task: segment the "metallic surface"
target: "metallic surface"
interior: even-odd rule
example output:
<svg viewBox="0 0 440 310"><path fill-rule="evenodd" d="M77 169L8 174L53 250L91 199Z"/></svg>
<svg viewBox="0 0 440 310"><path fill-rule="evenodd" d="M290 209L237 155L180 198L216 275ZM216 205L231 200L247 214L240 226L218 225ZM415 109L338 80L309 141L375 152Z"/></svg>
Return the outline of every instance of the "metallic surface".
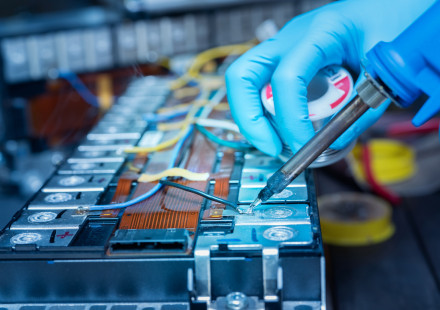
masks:
<svg viewBox="0 0 440 310"><path fill-rule="evenodd" d="M124 139L116 140L110 139L108 140L87 140L82 144L78 146L78 150L83 152L88 151L122 151L135 145L138 139Z"/></svg>
<svg viewBox="0 0 440 310"><path fill-rule="evenodd" d="M309 208L307 204L282 204L278 205L274 204L265 204L256 209L253 215L243 216L237 216L235 222L235 226L248 225L252 226L263 225L275 225L273 226L304 223L305 224L310 223L310 216L308 210Z"/></svg>
<svg viewBox="0 0 440 310"><path fill-rule="evenodd" d="M248 170L243 170L242 175L241 183L241 187L248 188L263 188L266 184L268 180L280 166L278 166L272 170L264 170L260 169L252 171ZM303 173L294 180L287 186L291 187L305 187L305 177Z"/></svg>
<svg viewBox="0 0 440 310"><path fill-rule="evenodd" d="M97 203L102 193L100 192L63 192L47 193L41 192L37 194L34 200L32 200L28 207L29 210L48 210L71 209L76 209L80 206L84 206L86 207Z"/></svg>
<svg viewBox="0 0 440 310"><path fill-rule="evenodd" d="M99 191L104 191L109 184L114 175L96 175L84 174L86 175L76 176L78 175L67 176L63 175L55 176L42 188L42 191L47 193L50 192L76 192Z"/></svg>
<svg viewBox="0 0 440 310"><path fill-rule="evenodd" d="M55 212L53 211L25 211L21 214L20 218L13 223L10 228L12 230L38 230L71 229L78 229L80 225L84 222L87 217L87 214L78 215L75 210L59 210Z"/></svg>
<svg viewBox="0 0 440 310"><path fill-rule="evenodd" d="M234 292L227 295L226 298L227 303L227 307L233 310L239 310L247 308L249 304L248 299L246 295L240 292Z"/></svg>
<svg viewBox="0 0 440 310"><path fill-rule="evenodd" d="M197 301L200 302L200 301L208 303L211 301L211 263L210 250L209 246L198 246L194 252L195 279L195 289L197 296Z"/></svg>
<svg viewBox="0 0 440 310"><path fill-rule="evenodd" d="M198 236L196 248L200 247L208 247L212 250L218 249L218 244L227 244L228 250L253 249L261 249L266 246L271 247L285 245L290 245L311 244L313 240L312 225L310 218L305 217L308 212L305 204L295 205L263 205L262 209L252 214L237 214L235 211L227 209L223 212L223 216L228 217L234 217L235 225L233 231L222 233L207 232ZM266 218L267 210L278 207L287 208L292 211L292 215L282 218ZM268 230L275 227L282 227L280 233L284 233L283 228L294 233L292 234L286 234L286 238L279 238L280 240L271 237L277 235L277 230Z"/></svg>
<svg viewBox="0 0 440 310"><path fill-rule="evenodd" d="M55 230L51 229L47 229L45 230L9 230L4 233L0 236L0 250L3 248L16 248L22 246L34 245L38 248L43 247L67 247L75 235L78 229L59 229Z"/></svg>
<svg viewBox="0 0 440 310"><path fill-rule="evenodd" d="M287 187L280 192L280 193L272 195L270 198L263 202L265 203L276 204L294 202L306 202L308 199L308 193L306 187ZM259 193L263 187L252 187L248 188L243 186L239 191L239 195L238 200L239 204L249 204L254 201L255 198Z"/></svg>
<svg viewBox="0 0 440 310"><path fill-rule="evenodd" d="M141 135L145 128L145 126L137 127L129 126L129 127L105 125L103 127L102 125L97 127L87 135L87 139L90 140L123 139L140 139Z"/></svg>
<svg viewBox="0 0 440 310"><path fill-rule="evenodd" d="M279 260L279 251L278 247L270 248L272 247L268 247L262 249L263 258L263 276L264 298L264 302L277 302L279 299L278 293L282 288L278 277L279 273L278 271L280 267Z"/></svg>
<svg viewBox="0 0 440 310"><path fill-rule="evenodd" d="M359 84L356 88L358 95L362 100L366 104L372 108L376 108L380 106L385 100L390 99L397 104L394 98L388 93L386 91L382 85L381 85L366 72L365 71L366 80Z"/></svg>
<svg viewBox="0 0 440 310"><path fill-rule="evenodd" d="M66 162L57 170L58 174L105 174L114 174L120 169L124 162L86 162L70 163Z"/></svg>
<svg viewBox="0 0 440 310"><path fill-rule="evenodd" d="M117 162L122 163L125 161L126 155L123 151L84 151L76 150L73 155L69 158L67 160L68 163L92 163L113 162Z"/></svg>

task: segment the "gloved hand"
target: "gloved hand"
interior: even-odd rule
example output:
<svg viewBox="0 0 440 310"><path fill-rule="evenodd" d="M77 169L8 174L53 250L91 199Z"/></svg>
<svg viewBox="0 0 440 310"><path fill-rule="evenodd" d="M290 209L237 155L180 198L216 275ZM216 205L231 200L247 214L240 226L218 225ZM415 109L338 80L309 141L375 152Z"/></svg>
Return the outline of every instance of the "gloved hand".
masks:
<svg viewBox="0 0 440 310"><path fill-rule="evenodd" d="M310 119L309 121L306 95L308 83L320 69L328 65L337 64L347 66L357 73L361 71L360 61L368 50L380 41L391 41L428 8L435 0L349 0L335 2L294 18L276 35L246 53L230 66L226 74L226 82L232 114L244 136L260 150L274 157L280 153L282 146L280 139L264 115L260 97L260 90L266 84L270 82L272 86L277 124L284 139L295 153L315 134ZM370 109L333 144L332 148L338 149L343 148L377 120L389 105L383 104L377 109ZM361 80L364 74L360 74Z"/></svg>

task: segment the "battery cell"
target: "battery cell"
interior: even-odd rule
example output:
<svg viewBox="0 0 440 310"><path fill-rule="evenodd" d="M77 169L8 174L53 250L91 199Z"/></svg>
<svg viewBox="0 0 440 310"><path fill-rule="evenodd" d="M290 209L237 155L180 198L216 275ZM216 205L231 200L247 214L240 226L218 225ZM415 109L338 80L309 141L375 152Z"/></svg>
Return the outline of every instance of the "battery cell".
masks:
<svg viewBox="0 0 440 310"><path fill-rule="evenodd" d="M248 225L235 226L233 233L225 235L217 234L206 234L198 237L198 246L208 246L211 248L217 245L227 246L228 250L245 250L260 249L266 247L277 247L281 245L288 246L307 245L313 243L313 234L310 224L300 224L293 225L280 225L276 226L268 225L260 225L256 226Z"/></svg>
<svg viewBox="0 0 440 310"><path fill-rule="evenodd" d="M101 151L97 150L93 151L81 151L77 150L67 161L69 163L92 163L115 162L124 162L127 154L122 151Z"/></svg>
<svg viewBox="0 0 440 310"><path fill-rule="evenodd" d="M146 125L146 123L143 119L141 114L132 115L128 116L119 114L111 110L100 120L100 124L122 125L131 124L141 125Z"/></svg>
<svg viewBox="0 0 440 310"><path fill-rule="evenodd" d="M11 248L16 249L21 246L32 245L36 245L37 248L44 247L67 247L77 233L77 229L58 229L56 230L6 230L0 237L0 249L9 249Z"/></svg>
<svg viewBox="0 0 440 310"><path fill-rule="evenodd" d="M148 76L146 77L137 79L131 83L124 94L126 96L161 96L165 97L169 95L170 91L169 87L169 83L172 79Z"/></svg>
<svg viewBox="0 0 440 310"><path fill-rule="evenodd" d="M123 163L121 162L100 162L102 163L87 162L71 163L67 162L61 166L58 170L58 174L115 174L121 167Z"/></svg>
<svg viewBox="0 0 440 310"><path fill-rule="evenodd" d="M46 210L69 209L76 209L81 206L84 207L95 205L98 201L102 193L100 192L60 192L48 193L40 192L36 197L28 206L28 210Z"/></svg>
<svg viewBox="0 0 440 310"><path fill-rule="evenodd" d="M280 193L274 195L268 200L264 203L275 204L283 203L300 202L306 202L308 199L307 187L303 186L297 187L288 187ZM263 187L241 187L239 190L239 194L238 198L239 204L248 204L253 202Z"/></svg>
<svg viewBox="0 0 440 310"><path fill-rule="evenodd" d="M258 156L251 153L252 154L246 154L245 157L245 161L243 167L243 171L267 170L277 171L283 164L283 162L276 158L275 158L268 156Z"/></svg>
<svg viewBox="0 0 440 310"><path fill-rule="evenodd" d="M92 175L88 174L86 175L79 175L65 176L61 175L55 176L50 180L42 190L44 192L79 192L100 191L104 191L109 184L114 175Z"/></svg>
<svg viewBox="0 0 440 310"><path fill-rule="evenodd" d="M148 112L153 112L165 103L167 97L161 95L157 96L153 95L131 96L126 96L124 95L118 98L117 104L123 106L127 106L135 109L140 108L144 109L148 108Z"/></svg>
<svg viewBox="0 0 440 310"><path fill-rule="evenodd" d="M246 225L256 226L259 225L272 225L276 226L281 225L308 224L310 224L309 206L306 204L289 204L273 205L272 204L259 206L252 215L247 214L237 215L235 217L235 226Z"/></svg>
<svg viewBox="0 0 440 310"><path fill-rule="evenodd" d="M243 170L242 174L241 185L243 187L254 187L263 188L267 184L267 180L274 174L274 170ZM300 175L287 186L289 187L306 187L306 183L304 173Z"/></svg>
<svg viewBox="0 0 440 310"><path fill-rule="evenodd" d="M115 105L112 109L112 113L116 113L120 115L128 116L137 114L142 113L146 113L150 111L149 108L144 106L145 105L139 105L136 110L135 108L134 110L132 106L124 105Z"/></svg>
<svg viewBox="0 0 440 310"><path fill-rule="evenodd" d="M133 147L137 142L138 139L124 139L116 140L110 139L108 140L88 140L82 144L78 146L78 151L117 151L121 152L125 149Z"/></svg>
<svg viewBox="0 0 440 310"><path fill-rule="evenodd" d="M165 135L163 131L146 131L148 132L144 133L138 144L138 146L143 147L154 147L160 143Z"/></svg>
<svg viewBox="0 0 440 310"><path fill-rule="evenodd" d="M145 129L145 126L138 127L131 124L125 124L123 125L99 125L92 130L87 136L87 140L109 140L114 139L112 140L125 139L139 139L141 135Z"/></svg>
<svg viewBox="0 0 440 310"><path fill-rule="evenodd" d="M80 225L84 222L87 216L86 214L78 214L76 210L66 210L38 211L26 210L21 214L20 218L13 223L10 228L12 230L38 230L42 229L46 230L48 229L52 230L57 229L78 229Z"/></svg>

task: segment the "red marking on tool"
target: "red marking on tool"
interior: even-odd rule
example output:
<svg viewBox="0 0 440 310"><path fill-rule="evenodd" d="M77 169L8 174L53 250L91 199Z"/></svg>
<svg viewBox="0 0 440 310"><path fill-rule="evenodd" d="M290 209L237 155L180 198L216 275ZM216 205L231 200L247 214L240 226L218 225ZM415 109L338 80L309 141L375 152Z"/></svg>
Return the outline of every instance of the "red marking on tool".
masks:
<svg viewBox="0 0 440 310"><path fill-rule="evenodd" d="M273 95L272 88L270 84L268 84L266 88L266 98L269 99L273 97Z"/></svg>
<svg viewBox="0 0 440 310"><path fill-rule="evenodd" d="M335 84L334 85L337 89L342 90L344 93L344 95L334 102L330 104L330 107L333 109L337 107L348 95L350 88L350 81L348 76L346 76Z"/></svg>

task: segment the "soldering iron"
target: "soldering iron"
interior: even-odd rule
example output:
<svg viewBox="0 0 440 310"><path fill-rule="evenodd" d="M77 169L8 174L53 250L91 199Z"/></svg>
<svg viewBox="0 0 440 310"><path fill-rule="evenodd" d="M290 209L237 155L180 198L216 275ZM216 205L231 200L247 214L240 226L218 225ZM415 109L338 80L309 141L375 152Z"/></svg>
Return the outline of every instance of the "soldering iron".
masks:
<svg viewBox="0 0 440 310"><path fill-rule="evenodd" d="M248 213L252 213L254 208L266 201L274 195L281 192L298 176L325 150L370 108L377 108L388 99L401 107L407 108L424 93L428 98L411 122L416 126L420 126L440 111L440 2L437 1L424 13L395 39L391 42L378 42L366 55L364 66L366 79L356 87L357 96L352 100L340 111L311 139L276 172L269 178L267 184L260 192L258 196L248 209Z"/></svg>

